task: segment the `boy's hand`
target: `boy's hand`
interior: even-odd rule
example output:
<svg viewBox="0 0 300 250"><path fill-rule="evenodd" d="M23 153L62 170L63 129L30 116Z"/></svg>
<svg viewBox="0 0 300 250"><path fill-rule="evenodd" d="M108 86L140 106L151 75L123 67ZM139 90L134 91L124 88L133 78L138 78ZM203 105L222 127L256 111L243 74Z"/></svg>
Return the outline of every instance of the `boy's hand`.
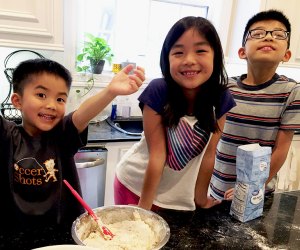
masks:
<svg viewBox="0 0 300 250"><path fill-rule="evenodd" d="M233 200L234 194L234 188L230 188L232 189L228 189L224 194L224 199L226 200L230 200L228 201Z"/></svg>
<svg viewBox="0 0 300 250"><path fill-rule="evenodd" d="M110 92L115 95L128 95L133 93L137 91L142 84L145 79L145 75L144 70L142 67L137 66L135 70L133 65L131 64L130 64L125 67L117 74L114 76L111 82L108 87L109 87ZM133 74L129 74L133 69Z"/></svg>

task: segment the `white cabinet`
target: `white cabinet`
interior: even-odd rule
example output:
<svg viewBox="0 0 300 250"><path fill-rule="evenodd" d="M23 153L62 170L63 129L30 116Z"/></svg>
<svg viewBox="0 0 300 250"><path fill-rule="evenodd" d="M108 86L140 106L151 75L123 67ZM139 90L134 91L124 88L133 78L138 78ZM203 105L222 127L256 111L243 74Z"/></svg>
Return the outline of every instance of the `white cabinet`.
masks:
<svg viewBox="0 0 300 250"><path fill-rule="evenodd" d="M63 51L63 29L64 25L63 18L63 13L64 1L58 0L21 0L23 1L15 0L0 0L0 46L23 48L54 50Z"/></svg>
<svg viewBox="0 0 300 250"><path fill-rule="evenodd" d="M285 191L300 190L300 153L299 155L300 149L300 135L295 135L292 142L287 158L285 162L281 168L278 173L278 175L277 188L276 186L277 191Z"/></svg>
<svg viewBox="0 0 300 250"><path fill-rule="evenodd" d="M126 142L116 142L106 143L105 147L107 148L107 159L106 180L105 193L104 204L105 206L114 204L114 189L113 189L115 173L115 169L117 164L120 160L121 158L132 145L136 143L136 141L128 141Z"/></svg>

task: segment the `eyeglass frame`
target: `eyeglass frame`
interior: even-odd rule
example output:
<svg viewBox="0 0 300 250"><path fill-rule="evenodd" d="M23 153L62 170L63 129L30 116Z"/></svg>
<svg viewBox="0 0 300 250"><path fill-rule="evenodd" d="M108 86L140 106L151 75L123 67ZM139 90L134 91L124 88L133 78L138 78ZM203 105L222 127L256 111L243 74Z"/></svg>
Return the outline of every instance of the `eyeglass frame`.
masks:
<svg viewBox="0 0 300 250"><path fill-rule="evenodd" d="M267 30L260 28L254 28L256 29L249 30L246 36L245 35L245 39L243 43L243 46L245 46L246 42L247 41L249 36L254 39L258 40L259 39L264 39L268 34L269 32L271 35L271 37L277 40L288 40L288 44L289 43L290 33L289 31L281 30L282 29L272 30ZM262 30L266 32L265 36L261 38L258 38L252 37L251 32L256 30ZM287 36L283 39L280 39L273 37L273 32L275 32L276 31L281 31L285 33L286 35Z"/></svg>

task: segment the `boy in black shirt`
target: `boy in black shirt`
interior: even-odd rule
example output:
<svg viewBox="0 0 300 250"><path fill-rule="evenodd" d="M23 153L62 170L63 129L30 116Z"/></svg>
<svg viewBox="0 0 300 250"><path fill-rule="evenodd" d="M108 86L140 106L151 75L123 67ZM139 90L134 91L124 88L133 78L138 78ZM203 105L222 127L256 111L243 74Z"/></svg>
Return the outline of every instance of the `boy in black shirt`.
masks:
<svg viewBox="0 0 300 250"><path fill-rule="evenodd" d="M4 231L9 227L18 230L27 229L31 227L66 224L66 222L71 230L71 222L84 211L67 188L63 185L62 180L66 179L80 193L79 181L73 156L87 141L87 129L89 121L105 108L117 95L126 95L136 92L144 80L144 70L138 66L133 75L127 75L133 68L132 64L126 67L114 77L107 87L81 104L77 110L65 116L65 110L72 79L68 70L58 63L47 59L35 59L21 62L13 73L13 93L11 98L12 104L22 113L22 124L18 125L5 119L0 116L0 187L2 200L0 208L1 214L9 219L8 226L1 222L0 229Z"/></svg>

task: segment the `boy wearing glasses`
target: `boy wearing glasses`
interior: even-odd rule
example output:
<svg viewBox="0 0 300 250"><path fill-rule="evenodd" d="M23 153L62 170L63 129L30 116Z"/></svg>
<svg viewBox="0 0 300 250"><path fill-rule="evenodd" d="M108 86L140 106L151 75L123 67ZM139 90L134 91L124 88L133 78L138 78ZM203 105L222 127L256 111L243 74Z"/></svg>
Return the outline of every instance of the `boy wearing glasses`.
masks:
<svg viewBox="0 0 300 250"><path fill-rule="evenodd" d="M237 105L228 112L222 136L217 147L214 169L210 184L210 193L215 199L224 200L232 200L234 193L234 187L236 180L236 151L238 146L253 143L258 143L262 146L268 146L272 147L272 152L269 177L266 183L266 194L275 190L276 178L277 173L285 161L295 130L300 128L300 85L293 80L285 76L276 74L276 70L280 62L288 62L291 56L291 51L289 50L291 26L289 21L283 13L275 10L269 10L254 15L248 22L245 28L242 45L243 47L238 50L239 58L247 60L247 73L238 77L234 77L229 80L229 87Z"/></svg>

